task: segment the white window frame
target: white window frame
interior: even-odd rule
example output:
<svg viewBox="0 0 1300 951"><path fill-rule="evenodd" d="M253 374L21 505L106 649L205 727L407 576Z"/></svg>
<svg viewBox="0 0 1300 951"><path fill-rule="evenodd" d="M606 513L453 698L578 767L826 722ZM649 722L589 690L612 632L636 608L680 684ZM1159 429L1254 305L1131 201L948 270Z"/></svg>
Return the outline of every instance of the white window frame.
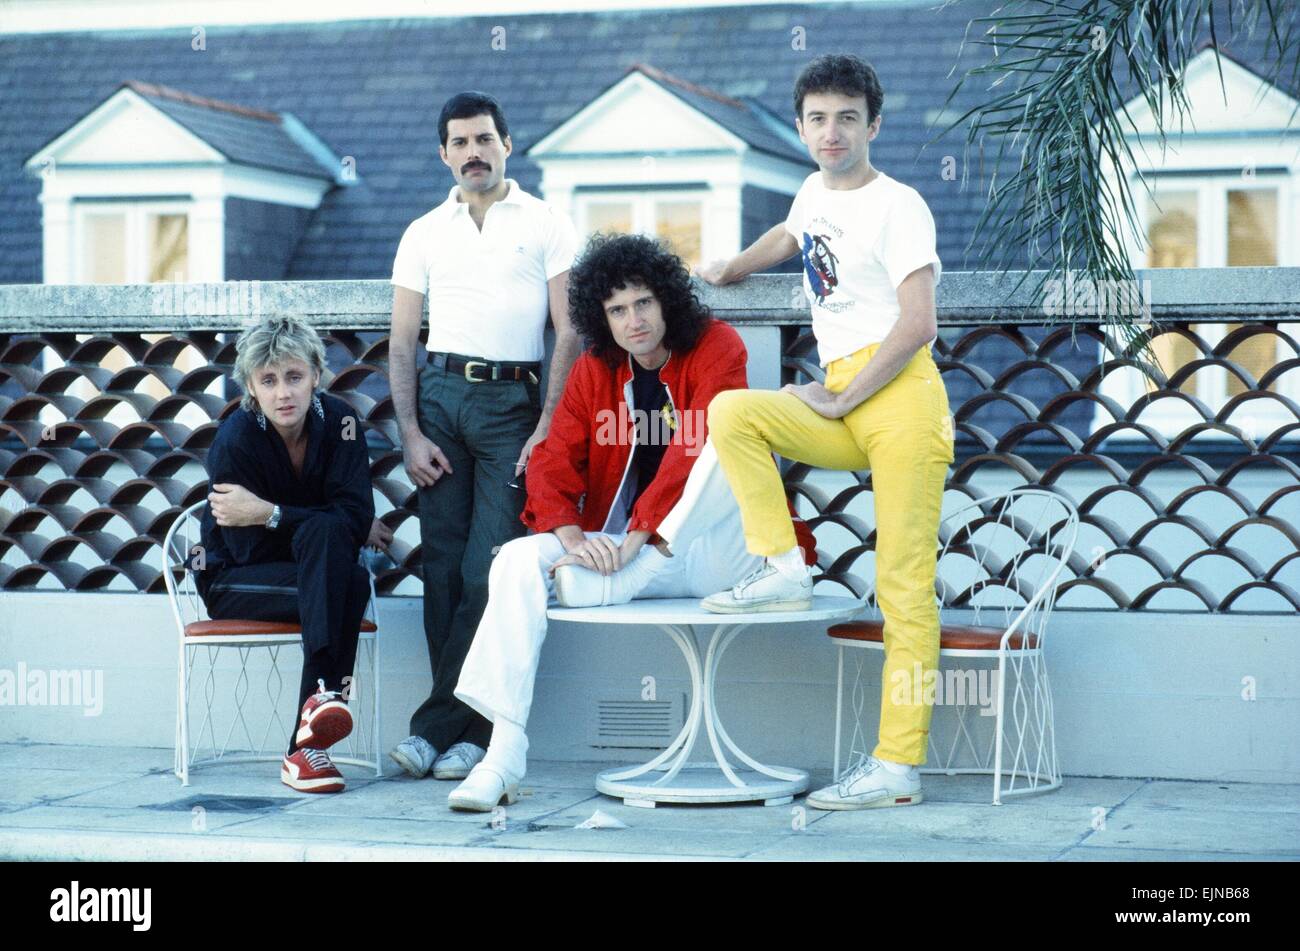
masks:
<svg viewBox="0 0 1300 951"><path fill-rule="evenodd" d="M193 271L193 256L194 200L182 198L154 199L143 197L139 199L113 200L79 199L72 203L71 255L72 283L83 284L90 283L85 272L85 254L88 237L87 218L120 214L124 216L123 240L125 245L123 284L149 284L149 235L147 226L149 216L161 214L182 214L186 216L187 270L184 280L189 281ZM188 406L177 417L178 421L194 426L202 425L207 420L196 407ZM123 427L134 420L131 412L126 406L116 406L105 419ZM88 399L93 391L87 381L79 381L69 393ZM208 391L220 394L220 380L214 380ZM173 331L145 335L146 340L157 339ZM41 416L43 422L55 422L52 414L47 412ZM51 356L47 358L47 370L58 365ZM174 283L174 276L169 276L158 283Z"/></svg>
<svg viewBox="0 0 1300 951"><path fill-rule="evenodd" d="M1246 179L1237 167L1222 174L1186 175L1162 175L1153 170L1147 173L1158 199L1160 192L1194 192L1197 197L1197 267L1227 267L1228 237L1228 192L1243 190L1276 190L1278 211L1277 266L1293 266L1296 262L1295 224L1292 219L1293 176L1280 172L1259 173ZM1136 420L1171 438L1202 421L1193 408L1181 400L1164 398L1146 408ZM1146 377L1135 369L1123 369L1108 373L1100 388L1101 394L1115 399L1125 410L1146 394ZM1146 237L1149 233L1151 201L1142 183L1133 175L1129 182L1136 206L1141 244L1131 242L1128 251L1134 270L1146 268ZM1194 374L1203 391L1195 395L1214 411L1221 407L1227 394L1228 370L1221 368L1205 368ZM1294 420L1276 400L1252 400L1251 414L1259 423L1256 439ZM1226 337L1226 323L1192 325L1211 347ZM1292 374L1281 380L1277 391L1293 399L1300 399L1300 386ZM1113 421L1109 413L1099 405L1094 416L1093 431ZM1245 407L1235 410L1229 422L1241 426ZM1113 438L1143 438L1131 430L1120 430ZM1194 438L1213 438L1212 434L1204 433ZM1108 351L1104 358L1114 358Z"/></svg>
<svg viewBox="0 0 1300 951"><path fill-rule="evenodd" d="M695 201L700 204L700 252L702 260L706 260L710 237L709 230L711 188L667 189L656 188L647 190L643 187L630 186L625 190L611 190L574 191L574 205L581 234L584 240L594 233L589 226L588 212L592 204L611 202L626 202L632 206L632 221L633 233L652 236L656 234L656 206L661 202Z"/></svg>
<svg viewBox="0 0 1300 951"><path fill-rule="evenodd" d="M86 244L88 232L86 219L91 216L113 214L125 214L124 241L126 246L124 283L131 284L149 283L148 242L147 220L150 215L169 214L182 214L186 215L187 270L192 270L193 232L193 201L185 199L152 199L99 201L92 199L78 200L73 203L73 224L72 249L73 283L89 283L84 271ZM169 276L164 282L170 282L174 279Z"/></svg>

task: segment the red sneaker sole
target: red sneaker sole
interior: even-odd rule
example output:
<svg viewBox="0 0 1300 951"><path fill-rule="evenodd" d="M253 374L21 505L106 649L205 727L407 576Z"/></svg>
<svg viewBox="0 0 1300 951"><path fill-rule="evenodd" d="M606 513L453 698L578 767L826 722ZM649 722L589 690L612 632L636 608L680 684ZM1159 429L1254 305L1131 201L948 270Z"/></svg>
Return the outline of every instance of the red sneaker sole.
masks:
<svg viewBox="0 0 1300 951"><path fill-rule="evenodd" d="M339 702L331 702L323 705L314 711L311 719L297 731L295 738L297 746L318 749L326 749L350 735L353 729L353 718L346 704Z"/></svg>
<svg viewBox="0 0 1300 951"><path fill-rule="evenodd" d="M342 779L334 778L304 779L294 779L288 772L282 768L281 780L283 784L298 791L308 793L331 793L344 791L345 783Z"/></svg>

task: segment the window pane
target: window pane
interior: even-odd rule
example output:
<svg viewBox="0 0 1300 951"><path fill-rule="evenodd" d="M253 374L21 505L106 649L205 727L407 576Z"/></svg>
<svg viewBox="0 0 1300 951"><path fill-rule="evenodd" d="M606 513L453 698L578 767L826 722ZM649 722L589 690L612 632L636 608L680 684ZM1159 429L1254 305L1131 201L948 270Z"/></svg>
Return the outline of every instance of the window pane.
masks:
<svg viewBox="0 0 1300 951"><path fill-rule="evenodd" d="M83 234L81 271L80 280L84 283L107 284L121 284L127 281L125 236L126 222L125 212L86 214L83 218ZM81 378L68 388L68 394L88 401L100 393L88 379ZM137 417L129 406L119 405L109 412L106 420L120 426L127 425ZM130 360L119 350L112 350L103 358L101 365L108 370L117 371L126 367ZM89 339L92 334L78 334L78 340Z"/></svg>
<svg viewBox="0 0 1300 951"><path fill-rule="evenodd" d="M1197 196L1195 192L1168 192L1148 199L1148 247L1147 268L1197 267Z"/></svg>
<svg viewBox="0 0 1300 951"><path fill-rule="evenodd" d="M1276 266L1278 262L1278 192L1272 189L1250 189L1228 191L1228 238L1227 257L1229 266ZM1267 334L1254 337L1238 346L1227 357L1258 379L1277 362L1277 337ZM1246 386L1230 372L1227 377L1227 394L1233 396L1246 391ZM1230 333L1241 325L1232 323L1225 330Z"/></svg>
<svg viewBox="0 0 1300 951"><path fill-rule="evenodd" d="M149 216L149 282L166 281L187 282L188 246L188 216L184 214L164 214Z"/></svg>
<svg viewBox="0 0 1300 951"><path fill-rule="evenodd" d="M1195 192L1170 192L1159 196L1158 201L1148 198L1148 253L1146 267L1197 267L1197 196ZM1197 356L1197 349L1184 338L1165 333L1153 341L1152 348L1161 369L1168 375ZM1196 390L1195 383L1197 374L1180 386L1180 391L1194 396ZM1154 384L1148 379L1147 390L1155 390Z"/></svg>
<svg viewBox="0 0 1300 951"><path fill-rule="evenodd" d="M700 263L701 239L701 204L697 201L665 201L656 204L656 235L665 240L675 253L683 259L689 268Z"/></svg>
<svg viewBox="0 0 1300 951"><path fill-rule="evenodd" d="M590 235L596 232L615 233L632 233L632 206L630 202L592 202L587 205L586 233Z"/></svg>
<svg viewBox="0 0 1300 951"><path fill-rule="evenodd" d="M125 217L123 213L110 214L89 214L84 217L84 233L82 272L82 281L88 283L124 283L126 278Z"/></svg>
<svg viewBox="0 0 1300 951"><path fill-rule="evenodd" d="M1228 266L1276 266L1278 262L1277 251L1278 219L1278 196L1276 190L1252 189L1228 191Z"/></svg>

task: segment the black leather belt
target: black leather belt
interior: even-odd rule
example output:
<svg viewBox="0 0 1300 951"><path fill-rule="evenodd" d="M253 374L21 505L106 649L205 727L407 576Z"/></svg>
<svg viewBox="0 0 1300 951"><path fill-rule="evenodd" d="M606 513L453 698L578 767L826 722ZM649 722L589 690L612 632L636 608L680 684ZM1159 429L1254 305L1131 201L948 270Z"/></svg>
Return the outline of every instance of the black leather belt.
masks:
<svg viewBox="0 0 1300 951"><path fill-rule="evenodd" d="M541 365L539 362L520 363L487 361L450 353L430 352L427 361L436 368L455 374L462 374L468 382L481 382L505 380L527 380L534 383L539 382Z"/></svg>

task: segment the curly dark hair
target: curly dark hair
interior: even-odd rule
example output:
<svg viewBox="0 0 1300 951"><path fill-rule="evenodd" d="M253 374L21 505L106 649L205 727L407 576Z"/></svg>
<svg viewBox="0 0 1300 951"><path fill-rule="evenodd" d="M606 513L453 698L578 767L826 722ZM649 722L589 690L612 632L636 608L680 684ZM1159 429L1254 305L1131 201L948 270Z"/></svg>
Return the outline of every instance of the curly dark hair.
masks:
<svg viewBox="0 0 1300 951"><path fill-rule="evenodd" d="M869 64L853 54L825 54L812 61L800 74L796 82L794 92L794 107L796 117L802 121L804 97L810 93L832 92L852 97L865 96L868 110L867 123L873 122L882 111L884 95L882 87L875 71Z"/></svg>
<svg viewBox="0 0 1300 951"><path fill-rule="evenodd" d="M603 305L615 292L632 284L643 285L652 290L660 304L665 323L664 346L673 351L684 351L694 347L712 314L697 298L686 264L658 240L642 235L596 233L592 236L581 257L570 269L568 296L570 315L573 325L593 354L613 366L626 357L626 353L613 339Z"/></svg>

